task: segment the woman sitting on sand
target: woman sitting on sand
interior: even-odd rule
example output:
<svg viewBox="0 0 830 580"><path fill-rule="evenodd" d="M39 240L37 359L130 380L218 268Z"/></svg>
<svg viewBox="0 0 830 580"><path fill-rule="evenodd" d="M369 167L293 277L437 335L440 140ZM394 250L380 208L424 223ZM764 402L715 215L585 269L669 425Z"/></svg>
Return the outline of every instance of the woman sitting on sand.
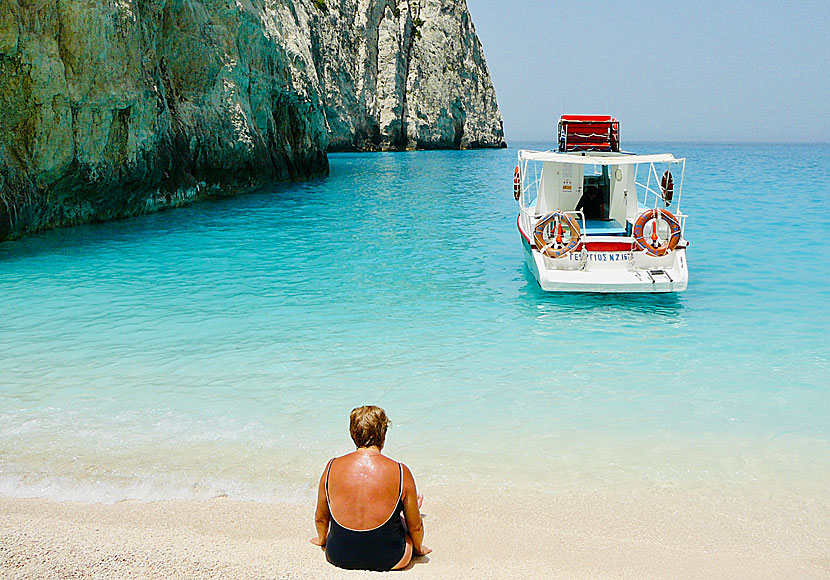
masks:
<svg viewBox="0 0 830 580"><path fill-rule="evenodd" d="M419 510L423 497L417 494L414 478L407 467L381 454L389 422L383 409L375 406L364 406L353 409L350 415L350 434L357 447L356 451L329 461L320 479L315 520L318 536L310 541L324 548L329 562L341 568L385 571L404 568L408 565L413 554L420 556L432 551L423 544L423 525Z"/></svg>

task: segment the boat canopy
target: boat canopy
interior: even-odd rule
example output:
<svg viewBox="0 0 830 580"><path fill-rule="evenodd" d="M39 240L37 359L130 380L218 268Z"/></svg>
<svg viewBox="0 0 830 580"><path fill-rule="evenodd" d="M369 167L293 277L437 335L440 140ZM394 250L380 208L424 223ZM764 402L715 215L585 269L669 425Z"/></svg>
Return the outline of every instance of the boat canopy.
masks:
<svg viewBox="0 0 830 580"><path fill-rule="evenodd" d="M544 162L551 162L571 164L594 165L631 165L649 163L669 163L683 161L670 154L637 155L633 154L576 154L560 153L549 151L542 152L527 150L519 150L519 159Z"/></svg>
<svg viewBox="0 0 830 580"><path fill-rule="evenodd" d="M619 122L611 116L599 115L562 115L559 121L559 152L584 151L598 151L619 152Z"/></svg>

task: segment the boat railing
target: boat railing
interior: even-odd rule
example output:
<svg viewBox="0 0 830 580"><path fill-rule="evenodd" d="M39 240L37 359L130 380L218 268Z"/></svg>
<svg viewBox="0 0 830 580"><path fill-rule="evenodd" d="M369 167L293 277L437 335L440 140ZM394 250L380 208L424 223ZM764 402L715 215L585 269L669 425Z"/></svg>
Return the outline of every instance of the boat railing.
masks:
<svg viewBox="0 0 830 580"><path fill-rule="evenodd" d="M532 213L525 207L520 207L520 214L523 224L523 230L529 233L533 228L533 223L547 216L550 212L540 214ZM603 234L588 234L587 229L587 220L582 210L575 210L573 211L564 211L560 213L572 215L576 217L580 224L582 237L601 238L608 237ZM685 229L687 214L678 211L673 213L679 222L681 230L681 235L685 240ZM612 237L616 240L625 239L629 240L633 239L630 233L623 238L616 236Z"/></svg>
<svg viewBox="0 0 830 580"><path fill-rule="evenodd" d="M635 170L635 184L643 193L643 204L647 207L655 208L660 207L667 207L673 204L678 212L682 195L683 180L685 172L685 158L680 158L667 163L664 170L670 173L673 165L680 165L680 169L681 173L679 182L674 185L673 190L675 193L670 202L667 203L664 197L661 185L661 177L658 176L656 164L652 162L648 164L649 169L647 175L646 183L637 180L637 174L639 171L639 165ZM648 203L651 196L653 196L653 204ZM652 177L654 181L654 185L652 188Z"/></svg>
<svg viewBox="0 0 830 580"><path fill-rule="evenodd" d="M538 221L553 212L547 212L540 214L532 213L525 207L520 206L520 215L522 219L525 230L529 232L532 228L531 220ZM557 210L562 214L575 216L579 223L580 221L581 236L587 235L587 224L584 212L580 210L566 211Z"/></svg>
<svg viewBox="0 0 830 580"><path fill-rule="evenodd" d="M529 160L520 158L519 163L521 179L521 185L519 201L520 214L523 224L524 230L529 231L531 227L531 220L537 220L541 217L530 213L529 209L532 203L534 205L538 198L541 185L542 175L536 163L530 165ZM529 168L533 166L533 175L530 175Z"/></svg>
<svg viewBox="0 0 830 580"><path fill-rule="evenodd" d="M675 194L670 203L667 203L662 191L661 182L661 177L658 176L657 168L655 163L649 163L649 170L645 184L637 180L637 175L635 171L635 184L643 193L643 205L648 208L661 208L670 209L672 213L679 221L681 228L681 234L685 239L685 227L687 215L680 210L680 202L682 194L683 179L685 174L685 158L680 158L668 163L665 171L671 171L672 165L680 165L680 181L673 186ZM653 203L649 204L650 196L653 196ZM654 187L652 187L652 177L654 180Z"/></svg>
<svg viewBox="0 0 830 580"><path fill-rule="evenodd" d="M579 210L575 210L562 213L568 214L575 215L580 222L581 220L581 227L582 237L587 236L587 224L585 216L583 211Z"/></svg>
<svg viewBox="0 0 830 580"><path fill-rule="evenodd" d="M685 157L665 162L645 162L641 164L634 164L634 181L637 192L637 197L646 208L662 208L669 209L680 222L682 234L685 238L685 227L687 215L680 210L680 204L685 173ZM530 208L534 206L539 197L544 176L544 165L538 162L530 163L531 160L524 158L520 155L519 162L521 181L519 204L521 220L526 231L532 230L532 223L548 214L537 215L531 212ZM680 165L680 179L674 183L674 193L671 203L666 203L661 187L661 179L658 169L670 171L674 168L676 173L676 165ZM648 166L647 176L644 183L637 179L641 166ZM579 220L582 225L583 234L587 232L585 215L580 212L581 216Z"/></svg>
<svg viewBox="0 0 830 580"><path fill-rule="evenodd" d="M520 206L524 207L528 206L538 198L543 172L540 172L537 163L533 163L533 176L529 175L529 159L520 160L521 184L521 189ZM531 197L527 193L535 193L535 196Z"/></svg>

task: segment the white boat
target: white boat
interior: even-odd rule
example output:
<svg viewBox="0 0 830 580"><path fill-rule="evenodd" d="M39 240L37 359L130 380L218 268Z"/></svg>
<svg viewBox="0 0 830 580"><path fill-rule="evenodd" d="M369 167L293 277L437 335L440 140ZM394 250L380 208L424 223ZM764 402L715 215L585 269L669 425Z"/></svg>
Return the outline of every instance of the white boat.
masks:
<svg viewBox="0 0 830 580"><path fill-rule="evenodd" d="M527 265L543 290L556 292L649 293L678 292L685 290L688 282L685 230L686 215L680 211L685 160L669 154L637 155L619 150L619 122L611 116L567 115L559 120L559 151L541 151L520 150L514 177L514 194L519 206L518 225Z"/></svg>

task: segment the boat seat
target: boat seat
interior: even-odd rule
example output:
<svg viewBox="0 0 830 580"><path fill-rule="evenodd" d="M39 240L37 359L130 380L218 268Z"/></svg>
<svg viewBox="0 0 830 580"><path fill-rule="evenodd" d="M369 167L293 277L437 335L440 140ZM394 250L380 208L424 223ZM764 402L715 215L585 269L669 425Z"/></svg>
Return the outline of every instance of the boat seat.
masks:
<svg viewBox="0 0 830 580"><path fill-rule="evenodd" d="M586 226L586 235L625 235L626 231L625 227L615 220L599 220L587 219L585 224Z"/></svg>

